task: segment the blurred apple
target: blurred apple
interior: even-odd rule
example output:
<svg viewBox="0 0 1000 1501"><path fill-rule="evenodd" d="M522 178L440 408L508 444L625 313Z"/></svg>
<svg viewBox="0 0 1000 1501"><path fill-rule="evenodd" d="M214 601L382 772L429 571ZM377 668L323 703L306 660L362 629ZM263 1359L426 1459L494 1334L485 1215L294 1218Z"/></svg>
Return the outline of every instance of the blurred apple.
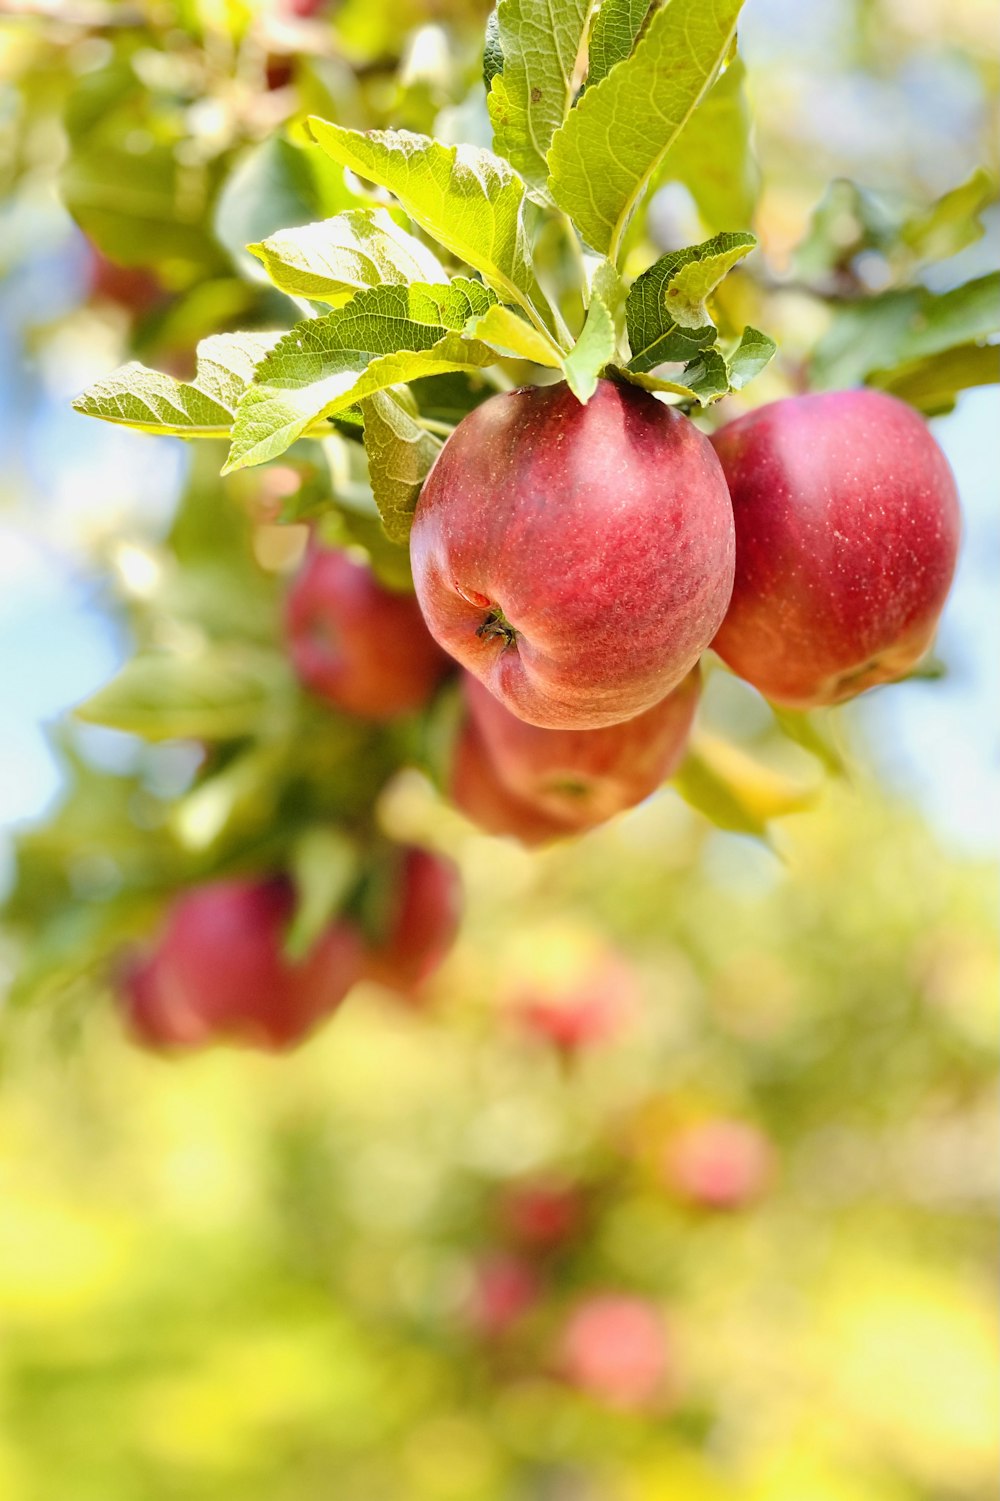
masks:
<svg viewBox="0 0 1000 1501"><path fill-rule="evenodd" d="M88 282L90 295L93 299L113 303L133 316L141 316L151 311L166 295L164 288L154 273L145 267L120 265L110 259L94 245L88 242L89 262Z"/></svg>
<svg viewBox="0 0 1000 1501"><path fill-rule="evenodd" d="M365 977L406 996L412 996L442 963L452 945L459 926L461 911L461 885L458 869L451 860L414 846L403 851L393 879L381 942L369 950L365 959Z"/></svg>
<svg viewBox="0 0 1000 1501"><path fill-rule="evenodd" d="M556 1248L573 1239L582 1228L584 1212L583 1197L578 1189L570 1185L540 1181L511 1186L503 1197L501 1204L501 1220L508 1236L523 1247L535 1250L548 1250Z"/></svg>
<svg viewBox="0 0 1000 1501"><path fill-rule="evenodd" d="M454 805L483 831L494 835L513 837L528 848L537 848L580 830L520 799L501 783L487 753L478 730L470 720L460 727L455 744L447 792Z"/></svg>
<svg viewBox="0 0 1000 1501"><path fill-rule="evenodd" d="M294 890L284 878L259 881L241 880L221 881L193 889L174 900L159 938L148 955L125 972L121 994L129 1026L137 1040L154 1047L189 1047L213 1041L232 1041L276 1052L299 1043L342 1002L362 971L362 947L359 935L344 922L335 922L321 935L304 961L295 964L284 956L283 940L294 906Z"/></svg>
<svg viewBox="0 0 1000 1501"><path fill-rule="evenodd" d="M679 1130L668 1149L665 1167L668 1184L689 1201L713 1209L736 1209L753 1201L763 1193L770 1180L773 1156L769 1141L760 1129L748 1122L717 1118L692 1124Z"/></svg>
<svg viewBox="0 0 1000 1501"><path fill-rule="evenodd" d="M536 978L522 980L511 989L508 1004L523 1030L550 1042L567 1053L611 1042L623 1033L639 1005L639 988L633 969L623 957L598 944L581 946L575 960L545 972L540 966Z"/></svg>
<svg viewBox="0 0 1000 1501"><path fill-rule="evenodd" d="M551 817L581 829L590 828L643 801L677 770L685 751L700 692L700 674L697 666L672 693L647 711L627 721L597 729L545 729L518 718L475 677L463 672L462 686L469 713L497 777L512 794Z"/></svg>
<svg viewBox="0 0 1000 1501"><path fill-rule="evenodd" d="M303 684L318 696L347 713L374 720L388 720L423 708L451 664L431 638L414 597L384 589L367 567L349 557L344 551L313 545L290 589L286 606L286 637L293 666Z"/></svg>
<svg viewBox="0 0 1000 1501"><path fill-rule="evenodd" d="M623 1408L646 1408L664 1396L670 1369L670 1353L666 1327L657 1306L643 1297L609 1293L592 1295L578 1304L563 1329L559 1349L559 1365L566 1378L574 1385L611 1406Z"/></svg>
<svg viewBox="0 0 1000 1501"><path fill-rule="evenodd" d="M528 1261L509 1253L495 1252L483 1257L474 1269L474 1281L468 1311L470 1323L479 1333L489 1338L501 1337L538 1303L541 1293L541 1284L538 1274Z"/></svg>

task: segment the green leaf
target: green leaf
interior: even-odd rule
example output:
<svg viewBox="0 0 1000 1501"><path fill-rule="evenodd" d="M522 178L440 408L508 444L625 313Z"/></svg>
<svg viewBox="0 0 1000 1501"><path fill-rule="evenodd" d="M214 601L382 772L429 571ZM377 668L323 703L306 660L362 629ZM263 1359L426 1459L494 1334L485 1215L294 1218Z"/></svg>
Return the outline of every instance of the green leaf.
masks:
<svg viewBox="0 0 1000 1501"><path fill-rule="evenodd" d="M818 759L830 774L839 777L846 776L847 769L844 757L826 727L825 718L822 714L791 710L769 703L777 725L783 735Z"/></svg>
<svg viewBox="0 0 1000 1501"><path fill-rule="evenodd" d="M751 222L757 198L758 174L750 146L750 114L745 92L745 70L741 59L734 59L714 84L662 162L656 178L657 185L678 180L688 188L708 229L721 230L728 224L745 224Z"/></svg>
<svg viewBox="0 0 1000 1501"><path fill-rule="evenodd" d="M401 230L383 208L345 211L332 219L291 229L284 229L259 244L248 244L248 250L262 262L270 280L283 292L339 306L364 287L413 282L446 282L449 276L435 256L415 238Z"/></svg>
<svg viewBox="0 0 1000 1501"><path fill-rule="evenodd" d="M732 832L750 835L770 843L768 825L771 820L808 808L816 801L817 789L793 781L752 758L735 745L716 737L702 734L688 754L672 784L683 798L719 828Z"/></svg>
<svg viewBox="0 0 1000 1501"><path fill-rule="evenodd" d="M617 263L623 235L637 200L712 83L730 48L742 0L672 0L653 16L632 55L586 92L553 139L549 154L549 190L592 248Z"/></svg>
<svg viewBox="0 0 1000 1501"><path fill-rule="evenodd" d="M545 326L539 310L547 306L534 277L524 219L525 185L506 161L483 149L466 146L447 147L427 137L404 131L355 132L313 117L308 121L316 141L329 155L363 177L391 191L418 225L465 263L477 270L502 300L519 303L537 327Z"/></svg>
<svg viewBox="0 0 1000 1501"><path fill-rule="evenodd" d="M359 864L358 852L352 841L335 828L313 828L298 837L292 849L290 864L297 895L297 906L283 946L287 955L293 962L304 959L330 923L342 909L358 876Z"/></svg>
<svg viewBox="0 0 1000 1501"><path fill-rule="evenodd" d="M702 406L706 406L726 395L730 388L729 372L726 360L720 350L710 347L703 350L685 366L683 373L683 383L695 396Z"/></svg>
<svg viewBox="0 0 1000 1501"><path fill-rule="evenodd" d="M588 54L587 87L591 87L603 80L616 64L630 55L654 0L602 0L593 24Z"/></svg>
<svg viewBox="0 0 1000 1501"><path fill-rule="evenodd" d="M378 391L417 376L494 363L496 355L482 343L461 337L466 323L493 304L495 295L478 282L457 277L447 286L385 286L362 290L345 306L317 319L305 320L283 337L260 365L238 408L226 472L267 461L282 453L314 424Z"/></svg>
<svg viewBox="0 0 1000 1501"><path fill-rule="evenodd" d="M132 361L93 385L72 403L80 413L148 432L194 438L223 438L229 434L238 403L251 380L255 367L281 336L275 332L212 335L198 345L195 379L188 384Z"/></svg>
<svg viewBox="0 0 1000 1501"><path fill-rule="evenodd" d="M701 405L700 398L693 388L679 381L673 381L667 378L633 371L627 367L614 366L608 373L614 377L654 394L660 393L679 396L685 401Z"/></svg>
<svg viewBox="0 0 1000 1501"><path fill-rule="evenodd" d="M978 167L967 181L945 194L927 209L913 216L902 225L898 237L918 262L925 263L946 259L980 238L984 232L980 217L981 211L995 198L997 185L991 174Z"/></svg>
<svg viewBox="0 0 1000 1501"><path fill-rule="evenodd" d="M708 314L704 302L730 269L751 251L757 242L751 233L721 233L709 241L665 255L634 282L626 303L626 322L632 354L629 367L642 374L662 363L690 359L701 348L714 343L718 333Z"/></svg>
<svg viewBox="0 0 1000 1501"><path fill-rule="evenodd" d="M365 442L372 492L386 533L392 541L403 544L407 543L413 514L422 484L442 446L405 408L394 392L377 392L362 402Z"/></svg>
<svg viewBox="0 0 1000 1501"><path fill-rule="evenodd" d="M744 329L738 346L727 358L729 385L731 389L740 390L765 368L776 352L776 342L767 335L748 325Z"/></svg>
<svg viewBox="0 0 1000 1501"><path fill-rule="evenodd" d="M572 107L577 59L596 0L499 0L496 13L504 68L492 80L488 101L496 151L507 158L543 202L548 201L546 155L556 130L562 125Z"/></svg>
<svg viewBox="0 0 1000 1501"><path fill-rule="evenodd" d="M496 6L495 5L487 20L485 31L483 62L483 77L485 88L489 92L494 78L503 72L504 60L500 36L500 29Z"/></svg>
<svg viewBox="0 0 1000 1501"><path fill-rule="evenodd" d="M250 243L263 241L277 231L305 225L365 204L361 196L346 185L343 170L312 144L298 145L278 134L250 149L232 170L220 194L214 213L215 234L240 269L263 281L261 269L247 252Z"/></svg>
<svg viewBox="0 0 1000 1501"><path fill-rule="evenodd" d="M873 371L868 378L868 383L904 400L927 416L940 415L952 410L959 391L1000 382L1000 344L964 344L923 358L903 363L888 371Z"/></svg>
<svg viewBox="0 0 1000 1501"><path fill-rule="evenodd" d="M561 352L551 339L541 334L517 312L507 307L497 304L488 309L485 314L470 321L465 330L466 336L480 340L506 357L528 360L548 368L560 368Z"/></svg>
<svg viewBox="0 0 1000 1501"><path fill-rule="evenodd" d="M606 305L598 295L593 294L584 326L576 345L563 361L563 369L569 387L580 402L584 405L594 393L601 372L615 354L616 340L614 321Z"/></svg>
<svg viewBox="0 0 1000 1501"><path fill-rule="evenodd" d="M842 306L814 353L811 382L819 388L834 389L856 385L877 371L881 385L885 374L900 365L932 356L964 344L976 343L1000 332L1000 274L993 272L940 295L921 288L887 294Z"/></svg>
<svg viewBox="0 0 1000 1501"><path fill-rule="evenodd" d="M234 738L252 733L267 715L272 715L291 685L279 656L240 645L218 645L188 656L149 653L132 658L115 678L75 710L76 716L86 722L138 735L153 742L177 738L211 741Z"/></svg>
<svg viewBox="0 0 1000 1501"><path fill-rule="evenodd" d="M895 352L898 360L911 360L935 354L959 344L980 339L1000 332L1000 272L994 272L976 279L945 293L919 295L914 314Z"/></svg>

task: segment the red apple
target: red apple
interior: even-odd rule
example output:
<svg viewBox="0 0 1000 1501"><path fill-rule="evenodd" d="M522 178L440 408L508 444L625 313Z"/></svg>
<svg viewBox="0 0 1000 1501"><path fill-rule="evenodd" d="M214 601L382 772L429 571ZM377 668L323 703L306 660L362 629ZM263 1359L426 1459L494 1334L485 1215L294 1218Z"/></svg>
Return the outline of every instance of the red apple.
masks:
<svg viewBox="0 0 1000 1501"><path fill-rule="evenodd" d="M455 744L447 789L449 797L456 807L481 829L490 834L513 837L529 848L535 848L579 832L580 828L559 820L515 796L500 781L474 724L467 720L460 728Z"/></svg>
<svg viewBox="0 0 1000 1501"><path fill-rule="evenodd" d="M508 1236L522 1247L532 1250L550 1250L565 1244L576 1236L582 1226L584 1206L581 1192L571 1185L554 1182L539 1181L512 1186L501 1200L501 1217Z"/></svg>
<svg viewBox="0 0 1000 1501"><path fill-rule="evenodd" d="M523 1030L554 1044L566 1054L612 1042L626 1029L638 1006L639 994L636 978L631 967L620 955L608 951L580 957L588 963L586 971L568 975L560 982L524 983L514 991L509 1003Z"/></svg>
<svg viewBox="0 0 1000 1501"><path fill-rule="evenodd" d="M474 1270L474 1283L468 1311L471 1324L480 1334L493 1339L501 1337L538 1303L541 1293L541 1284L537 1273L530 1263L519 1257L505 1253L492 1253L481 1260Z"/></svg>
<svg viewBox="0 0 1000 1501"><path fill-rule="evenodd" d="M763 407L723 427L712 437L732 494L737 540L736 580L728 613L712 645L732 670L778 704L805 709L845 701L865 689L903 676L928 650L951 583L959 543L960 521L955 483L946 460L922 419L901 401L875 390L857 390L792 397Z"/></svg>
<svg viewBox="0 0 1000 1501"><path fill-rule="evenodd" d="M269 1050L281 1050L300 1042L319 1021L337 1008L362 972L361 938L345 922L331 924L304 960L294 964L284 956L281 943L295 902L291 884L281 878L261 881L231 880L204 885L177 898L169 911L163 931L149 957L124 980L124 1005L133 1031L140 1040L156 1046L193 1046L217 1039L239 1042Z"/></svg>
<svg viewBox="0 0 1000 1501"><path fill-rule="evenodd" d="M395 877L381 943L367 952L365 963L365 977L407 996L414 994L439 966L451 947L458 929L461 912L461 885L458 871L453 862L424 849L411 847L403 851Z"/></svg>
<svg viewBox="0 0 1000 1501"><path fill-rule="evenodd" d="M384 721L422 708L449 667L448 660L430 637L415 598L389 591L376 581L369 569L340 550L312 547L287 596L286 633L294 669L305 686L338 708L363 718Z"/></svg>
<svg viewBox="0 0 1000 1501"><path fill-rule="evenodd" d="M89 275L90 295L98 300L114 303L133 316L141 316L148 313L166 297L162 284L151 270L138 265L123 265L109 259L104 253L88 242L90 262Z"/></svg>
<svg viewBox="0 0 1000 1501"><path fill-rule="evenodd" d="M700 691L700 673L697 667L663 701L631 720L593 730L545 729L517 718L472 674L463 674L463 686L468 709L499 780L514 794L537 809L572 825L589 828L642 801L675 772L683 758Z"/></svg>
<svg viewBox="0 0 1000 1501"><path fill-rule="evenodd" d="M595 728L633 718L661 701L690 671L720 625L731 593L734 562L732 510L722 473L708 440L692 423L642 390L602 379L590 403L582 406L564 383L495 395L463 419L440 452L418 500L411 536L411 560L418 599L434 638L519 718L557 730Z"/></svg>
<svg viewBox="0 0 1000 1501"><path fill-rule="evenodd" d="M761 1195L769 1182L772 1166L772 1152L768 1140L755 1125L738 1120L710 1119L687 1126L679 1132L669 1147L665 1167L668 1184L691 1202L711 1209L735 1209L750 1203Z"/></svg>
<svg viewBox="0 0 1000 1501"><path fill-rule="evenodd" d="M657 1307L642 1297L619 1294L590 1295L574 1309L562 1333L559 1364L571 1383L610 1405L623 1408L647 1408L664 1394L671 1359L665 1324Z"/></svg>

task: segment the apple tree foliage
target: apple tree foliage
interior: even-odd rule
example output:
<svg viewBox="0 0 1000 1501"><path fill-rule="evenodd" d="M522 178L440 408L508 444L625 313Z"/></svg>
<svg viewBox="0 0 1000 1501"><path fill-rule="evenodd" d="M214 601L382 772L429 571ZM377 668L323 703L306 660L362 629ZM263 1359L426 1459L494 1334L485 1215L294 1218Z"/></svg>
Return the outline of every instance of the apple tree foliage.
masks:
<svg viewBox="0 0 1000 1501"><path fill-rule="evenodd" d="M95 769L80 752L70 726L56 730L70 790L50 822L21 836L9 920L36 935L22 994L98 975L124 939L146 931L172 892L215 876L285 865L300 891L299 947L317 933L379 851L377 800L402 767L438 774L455 707L447 689L426 713L384 728L339 715L301 693L280 646L278 569L260 566L259 530L311 522L326 541L365 548L377 575L394 588L410 587L406 539L421 484L444 440L464 415L496 390L561 377L584 404L602 375L640 385L711 429L720 403L763 374L760 397L868 382L932 415L949 410L961 389L997 379L1000 276L983 276L943 293L929 290L923 271L976 239L995 184L981 171L931 204L897 204L840 181L819 206L790 273L824 328L805 365L784 358L762 324L778 274L754 239L757 178L737 32L742 0L499 0L471 65L420 32L402 59L390 15L304 18L246 7L82 13L48 29L24 21L18 40L47 78L46 89L23 89L4 169L13 192L34 168L28 146L46 125L59 137L58 192L101 263L124 276L150 274L153 293L131 311L131 358L77 398L79 413L193 444L186 488L150 589L123 592L136 650L119 675L77 710L78 720L134 735L147 745L127 776ZM809 797L742 746L702 731L673 785L720 828L767 839L770 822ZM660 189L679 182L689 193L704 235L696 244L665 243L648 208ZM775 711L773 728L838 774L841 754L821 718ZM874 296L857 269L866 253L879 256L886 282ZM467 35L472 18L455 5L455 34ZM90 856L94 876L80 891L80 858Z"/></svg>

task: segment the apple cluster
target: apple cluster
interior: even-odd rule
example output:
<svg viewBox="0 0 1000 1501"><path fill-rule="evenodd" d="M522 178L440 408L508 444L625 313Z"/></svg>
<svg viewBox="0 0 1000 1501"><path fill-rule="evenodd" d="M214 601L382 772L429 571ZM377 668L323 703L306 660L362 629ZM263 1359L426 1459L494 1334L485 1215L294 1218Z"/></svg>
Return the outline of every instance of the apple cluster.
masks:
<svg viewBox="0 0 1000 1501"><path fill-rule="evenodd" d="M412 527L411 554L416 592L431 634L471 675L469 767L486 750L507 793L532 800L551 819L583 824L616 797L615 785L571 795L593 757L620 787L622 768L642 762L643 785L658 757L668 765L686 731L686 708L665 709L675 694L688 706L697 692L691 676L707 647L775 704L802 709L834 704L910 671L930 645L953 576L959 536L958 500L948 463L917 413L874 389L814 394L779 400L729 424L708 438L686 418L635 387L603 379L586 407L562 384L496 395L464 419L441 452L421 492ZM587 738L552 754L553 791L541 800L525 773L529 732L510 727L494 702L529 727ZM488 803L484 782L464 768L464 800ZM555 762L567 760L564 796L555 785Z"/></svg>
<svg viewBox="0 0 1000 1501"><path fill-rule="evenodd" d="M291 662L305 688L340 712L383 724L425 709L458 663L460 715L442 776L451 801L482 829L535 846L591 828L642 801L676 771L685 752L700 693L700 657L710 645L729 667L776 704L805 708L833 704L908 672L930 645L954 570L959 534L958 497L945 459L919 416L894 398L869 390L792 397L761 408L706 437L691 421L636 387L603 379L585 406L563 384L523 389L489 398L461 422L438 456L418 500L410 540L416 598L385 589L361 562L314 542L288 594L285 637ZM124 987L133 1031L148 1043L190 1048L220 1038L281 1050L303 1039L364 978L413 997L446 954L458 923L458 881L453 865L428 851L409 847L362 879L346 908L297 962L286 953L295 892L286 874L216 881L177 898L151 953L130 968Z"/></svg>
<svg viewBox="0 0 1000 1501"><path fill-rule="evenodd" d="M127 1020L135 1039L156 1049L187 1050L222 1041L279 1053L300 1043L337 1010L356 983L369 980L413 1003L452 945L460 917L460 886L456 866L437 854L412 845L395 853L390 887L382 896L379 931L373 936L354 912L330 922L300 961L288 956L287 939L295 905L295 891L288 876L223 879L195 887L174 900L155 945L141 958L130 961L121 980Z"/></svg>

